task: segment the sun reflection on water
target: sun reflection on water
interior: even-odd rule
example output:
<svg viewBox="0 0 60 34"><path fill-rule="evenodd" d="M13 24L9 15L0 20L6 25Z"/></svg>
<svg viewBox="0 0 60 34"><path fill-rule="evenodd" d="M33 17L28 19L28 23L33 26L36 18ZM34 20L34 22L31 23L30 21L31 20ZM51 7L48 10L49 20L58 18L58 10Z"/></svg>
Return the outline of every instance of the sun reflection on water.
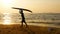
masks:
<svg viewBox="0 0 60 34"><path fill-rule="evenodd" d="M3 24L6 25L10 25L11 24L11 20L10 13L4 13L4 15L3 20L4 18Z"/></svg>

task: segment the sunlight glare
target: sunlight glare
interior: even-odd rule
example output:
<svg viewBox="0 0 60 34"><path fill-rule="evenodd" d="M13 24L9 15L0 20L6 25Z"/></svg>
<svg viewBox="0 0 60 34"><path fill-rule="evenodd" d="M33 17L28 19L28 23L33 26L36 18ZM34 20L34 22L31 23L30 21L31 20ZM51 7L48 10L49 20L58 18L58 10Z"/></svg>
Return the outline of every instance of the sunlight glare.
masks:
<svg viewBox="0 0 60 34"><path fill-rule="evenodd" d="M12 0L2 0L4 6L6 7L10 7L12 3Z"/></svg>
<svg viewBox="0 0 60 34"><path fill-rule="evenodd" d="M6 25L10 25L11 23L11 18L9 13L4 13L4 19L3 17L4 21L3 24Z"/></svg>
<svg viewBox="0 0 60 34"><path fill-rule="evenodd" d="M4 23L2 24L6 25L10 25L10 20L6 20L8 19L4 20Z"/></svg>

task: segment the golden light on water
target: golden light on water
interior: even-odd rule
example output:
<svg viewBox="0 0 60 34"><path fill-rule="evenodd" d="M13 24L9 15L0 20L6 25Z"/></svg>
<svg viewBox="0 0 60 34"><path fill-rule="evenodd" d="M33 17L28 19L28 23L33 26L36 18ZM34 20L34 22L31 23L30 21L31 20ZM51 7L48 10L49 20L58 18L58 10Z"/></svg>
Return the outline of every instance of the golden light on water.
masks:
<svg viewBox="0 0 60 34"><path fill-rule="evenodd" d="M3 20L3 25L10 25L11 23L11 18L9 13L4 13L4 18L3 16L4 22Z"/></svg>
<svg viewBox="0 0 60 34"><path fill-rule="evenodd" d="M10 20L6 20L8 19L4 20L4 23L2 24L6 25L10 25Z"/></svg>

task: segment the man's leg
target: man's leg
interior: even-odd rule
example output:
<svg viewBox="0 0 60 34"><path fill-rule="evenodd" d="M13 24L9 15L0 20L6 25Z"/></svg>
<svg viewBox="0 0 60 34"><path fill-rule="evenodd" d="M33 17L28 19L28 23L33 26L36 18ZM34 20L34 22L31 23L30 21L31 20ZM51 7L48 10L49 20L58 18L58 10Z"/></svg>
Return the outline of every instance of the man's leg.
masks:
<svg viewBox="0 0 60 34"><path fill-rule="evenodd" d="M26 22L25 20L24 22L26 26L27 28L28 26Z"/></svg>
<svg viewBox="0 0 60 34"><path fill-rule="evenodd" d="M23 21L21 21L21 27L23 27Z"/></svg>

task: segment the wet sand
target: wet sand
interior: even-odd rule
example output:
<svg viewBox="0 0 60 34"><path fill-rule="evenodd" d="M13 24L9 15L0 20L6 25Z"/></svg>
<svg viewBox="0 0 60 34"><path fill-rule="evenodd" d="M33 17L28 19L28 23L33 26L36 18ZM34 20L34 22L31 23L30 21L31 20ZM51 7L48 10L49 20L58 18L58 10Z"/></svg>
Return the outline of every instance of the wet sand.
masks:
<svg viewBox="0 0 60 34"><path fill-rule="evenodd" d="M26 26L20 27L20 24L7 25L4 25L0 24L0 34L60 34L60 28L50 27L46 27L36 26L28 25L28 28L24 27Z"/></svg>

